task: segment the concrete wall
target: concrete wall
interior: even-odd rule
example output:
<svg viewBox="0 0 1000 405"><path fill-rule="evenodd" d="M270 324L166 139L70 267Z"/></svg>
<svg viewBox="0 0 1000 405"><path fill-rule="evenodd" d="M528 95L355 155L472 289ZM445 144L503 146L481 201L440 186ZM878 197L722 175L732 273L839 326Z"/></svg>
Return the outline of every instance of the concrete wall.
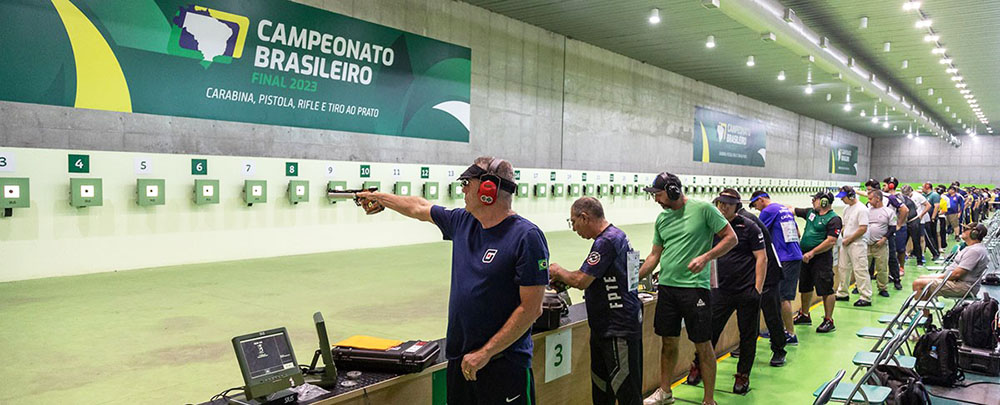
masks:
<svg viewBox="0 0 1000 405"><path fill-rule="evenodd" d="M906 182L916 182L931 181L937 183L949 184L956 179L964 184L1000 184L1000 171L997 164L997 155L1000 151L1000 137L992 136L984 136L970 137L966 136L962 138L963 145L957 149L937 139L878 138L873 141L873 154L871 162L871 172L873 177L879 179L892 175Z"/></svg>
<svg viewBox="0 0 1000 405"><path fill-rule="evenodd" d="M562 168L656 172L667 169L683 173L842 180L851 181L867 177L870 139L782 109L618 55L464 3L445 0L327 0L302 3L472 48L472 130L469 144L462 143L161 116L93 111L0 101L0 146L72 149L416 163L467 164L472 156L486 154L506 157L519 167ZM691 143L694 107L699 105L769 123L766 169L693 162ZM860 146L859 176L833 176L827 173L826 147L832 139Z"/></svg>

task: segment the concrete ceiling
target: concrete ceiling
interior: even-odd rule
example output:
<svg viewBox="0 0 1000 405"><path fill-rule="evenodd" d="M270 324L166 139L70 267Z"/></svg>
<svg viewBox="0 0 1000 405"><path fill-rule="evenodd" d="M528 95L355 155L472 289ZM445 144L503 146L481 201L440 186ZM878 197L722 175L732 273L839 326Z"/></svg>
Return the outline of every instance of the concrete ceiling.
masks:
<svg viewBox="0 0 1000 405"><path fill-rule="evenodd" d="M885 117L884 105L855 89L851 90L852 112L843 109L848 85L803 60L800 56L773 42L761 41L761 34L733 20L718 10L704 8L698 0L463 0L470 3L530 24L741 94L872 137L902 136L913 120L891 110L889 114L890 128L870 123L871 112L877 104L879 118ZM941 56L932 54L933 45L923 41L927 30L914 27L921 13L933 21L932 29L941 36L940 42L987 117L1000 116L1000 83L997 79L996 59L1000 49L1000 2L992 0L925 1L920 11L903 11L903 0L782 0L781 4L794 10L806 26L819 34L830 38L831 45L853 56L860 65L873 72L935 121L956 135L965 133L958 121L970 125L976 122L980 135L986 132L939 60ZM654 7L660 9L661 23L651 25L647 19ZM804 93L810 69L814 92L810 96ZM708 35L715 36L716 48L705 47ZM754 55L756 66L748 67L746 63L749 55ZM868 28L860 28L861 17L868 17ZM777 80L778 72L784 70L785 81ZM890 52L884 52L884 42L890 42ZM908 60L908 68L902 68L903 60ZM915 83L919 75L923 84ZM859 116L863 108L867 117Z"/></svg>

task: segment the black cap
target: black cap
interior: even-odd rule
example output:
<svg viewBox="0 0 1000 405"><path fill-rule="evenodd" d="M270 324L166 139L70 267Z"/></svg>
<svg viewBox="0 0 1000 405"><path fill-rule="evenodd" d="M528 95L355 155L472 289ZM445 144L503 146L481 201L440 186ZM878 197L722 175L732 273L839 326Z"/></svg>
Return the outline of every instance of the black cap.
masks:
<svg viewBox="0 0 1000 405"><path fill-rule="evenodd" d="M644 191L648 193L655 193L666 190L667 187L672 184L677 186L679 190L682 186L680 179L676 176L668 172L662 172L656 176L656 177L651 185L643 188Z"/></svg>
<svg viewBox="0 0 1000 405"><path fill-rule="evenodd" d="M740 196L737 190L730 188L726 188L720 192L719 196L714 199L713 203L721 202L725 204L729 204L738 205L741 201Z"/></svg>
<svg viewBox="0 0 1000 405"><path fill-rule="evenodd" d="M856 196L856 192L853 187L849 186L850 185L846 185L842 187L841 188L839 192L836 196L836 198L850 197L852 198Z"/></svg>

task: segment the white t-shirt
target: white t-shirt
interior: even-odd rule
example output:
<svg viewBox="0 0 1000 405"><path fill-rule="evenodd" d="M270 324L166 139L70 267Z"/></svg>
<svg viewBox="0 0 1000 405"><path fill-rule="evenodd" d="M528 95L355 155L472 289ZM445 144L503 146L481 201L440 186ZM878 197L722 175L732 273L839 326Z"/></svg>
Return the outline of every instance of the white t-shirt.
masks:
<svg viewBox="0 0 1000 405"><path fill-rule="evenodd" d="M849 205L845 208L843 216L843 230L840 237L845 238L851 236L862 226L867 226L869 223L868 212L868 208L864 205L860 203L856 203L853 205ZM855 241L861 241L862 238L859 238Z"/></svg>
<svg viewBox="0 0 1000 405"><path fill-rule="evenodd" d="M913 192L909 197L915 205L918 213L923 209L923 204L928 202L926 198L921 194L917 192ZM930 222L930 210L921 217L921 223L926 223Z"/></svg>

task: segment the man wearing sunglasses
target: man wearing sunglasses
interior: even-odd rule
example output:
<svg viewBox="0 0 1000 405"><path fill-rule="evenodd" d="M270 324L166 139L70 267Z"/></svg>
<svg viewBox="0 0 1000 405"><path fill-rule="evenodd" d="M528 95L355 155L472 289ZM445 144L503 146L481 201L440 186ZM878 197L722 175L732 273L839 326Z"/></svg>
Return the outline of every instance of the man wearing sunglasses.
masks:
<svg viewBox="0 0 1000 405"><path fill-rule="evenodd" d="M418 196L400 196L379 192L358 192L358 198L373 200L405 216L437 225L445 239L453 242L451 283L445 353L448 360L447 375L447 402L454 404L536 404L531 363L533 344L530 334L531 325L541 314L545 287L549 283L547 242L539 227L512 211L512 196L515 191L514 170L510 163L498 158L480 157L460 176L465 196L465 208L449 209L435 205Z"/></svg>
<svg viewBox="0 0 1000 405"><path fill-rule="evenodd" d="M628 405L639 405L642 401L642 314L638 293L639 254L633 249L625 232L606 221L601 203L594 197L582 197L572 204L568 221L572 230L585 239L594 239L592 248L578 271L569 271L555 263L550 264L549 270L552 280L585 291L585 301L589 325L591 329L590 344L593 404L600 405Z"/></svg>

